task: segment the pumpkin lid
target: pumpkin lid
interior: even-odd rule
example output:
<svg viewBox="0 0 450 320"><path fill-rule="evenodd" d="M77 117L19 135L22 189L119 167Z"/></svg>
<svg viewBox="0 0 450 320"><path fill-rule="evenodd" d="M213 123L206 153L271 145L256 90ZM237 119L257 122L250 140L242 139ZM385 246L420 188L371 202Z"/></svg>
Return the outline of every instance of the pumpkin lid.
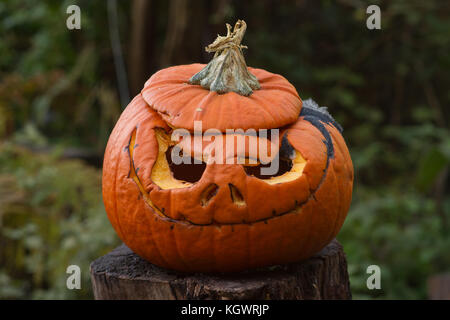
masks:
<svg viewBox="0 0 450 320"><path fill-rule="evenodd" d="M227 36L218 36L216 40L205 49L209 52L215 52L214 58L206 65L202 64L181 65L160 70L151 77L145 84L142 95L146 102L161 115L166 122L173 127L194 131L194 121L201 121L201 131L214 128L224 132L228 129L265 129L278 128L296 121L301 110L302 102L295 88L282 76L268 72L262 69L249 68L246 64L241 50L246 47L240 44L246 29L245 21L239 20L231 31L231 26L227 24Z"/></svg>

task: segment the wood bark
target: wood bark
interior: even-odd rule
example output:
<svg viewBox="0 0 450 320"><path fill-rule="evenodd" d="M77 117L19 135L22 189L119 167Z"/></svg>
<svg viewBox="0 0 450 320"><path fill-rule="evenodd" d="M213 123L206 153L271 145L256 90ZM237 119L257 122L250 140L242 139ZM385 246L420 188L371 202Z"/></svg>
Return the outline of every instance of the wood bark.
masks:
<svg viewBox="0 0 450 320"><path fill-rule="evenodd" d="M249 299L293 299L297 300L316 299L351 299L351 295L345 255L342 246L334 239L328 246L308 260L302 262L285 265L279 265L231 274L188 274L164 269L156 266L144 260L134 253L126 245L121 245L106 255L95 260L91 265L91 277L95 299L149 299L154 300L161 299L166 300L201 299L230 299L234 300Z"/></svg>

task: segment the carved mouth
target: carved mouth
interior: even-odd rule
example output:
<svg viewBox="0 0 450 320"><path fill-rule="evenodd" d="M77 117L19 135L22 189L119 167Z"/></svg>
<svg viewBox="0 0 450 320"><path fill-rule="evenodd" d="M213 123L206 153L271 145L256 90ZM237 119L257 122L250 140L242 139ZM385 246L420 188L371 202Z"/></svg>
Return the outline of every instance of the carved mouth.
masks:
<svg viewBox="0 0 450 320"><path fill-rule="evenodd" d="M291 210L279 213L274 211L272 216L252 221L244 222L221 223L213 219L211 222L202 224L194 222L186 218L184 219L174 219L164 213L164 208L160 208L151 201L149 193L145 189L138 176L138 169L135 168L133 157L136 143L136 136L137 128L135 128L132 133L127 147L130 160L130 167L129 178L133 179L137 186L141 195L146 203L159 218L175 223L187 224L194 226L209 226L214 225L218 227L230 225L250 225L256 223L263 223L267 224L271 219L275 219L288 214L300 214L303 206L307 204L309 200L315 198L315 194L319 189L326 176L328 165L328 160L327 162L327 166L322 177L321 181L316 189L312 190L308 198L299 204L296 200ZM181 214L182 218L186 216ZM185 187L189 188L190 186Z"/></svg>

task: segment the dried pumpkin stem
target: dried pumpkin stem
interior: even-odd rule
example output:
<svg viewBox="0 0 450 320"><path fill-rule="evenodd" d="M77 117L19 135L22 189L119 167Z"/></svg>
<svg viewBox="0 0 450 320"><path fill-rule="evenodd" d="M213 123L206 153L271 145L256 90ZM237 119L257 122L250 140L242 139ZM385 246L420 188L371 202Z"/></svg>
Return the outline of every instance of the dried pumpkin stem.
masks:
<svg viewBox="0 0 450 320"><path fill-rule="evenodd" d="M198 84L205 88L220 94L231 92L235 92L244 96L249 96L255 90L260 89L260 85L256 77L249 72L241 49L248 48L241 43L246 30L246 23L242 20L238 20L235 25L233 31L231 25L227 24L227 36L218 36L214 42L204 49L208 52L215 52L214 58L199 72L189 79L189 84Z"/></svg>

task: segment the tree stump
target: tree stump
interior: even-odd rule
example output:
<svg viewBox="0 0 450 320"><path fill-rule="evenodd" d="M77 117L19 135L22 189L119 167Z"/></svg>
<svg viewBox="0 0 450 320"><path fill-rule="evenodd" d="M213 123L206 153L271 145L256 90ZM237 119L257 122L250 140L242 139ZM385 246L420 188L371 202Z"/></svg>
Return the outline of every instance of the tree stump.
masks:
<svg viewBox="0 0 450 320"><path fill-rule="evenodd" d="M279 265L237 273L227 274L182 273L158 267L139 257L123 244L104 256L100 257L91 264L90 271L95 299L149 299L153 300L214 299L230 299L234 300L245 299L271 299L275 300L284 299L304 300L309 299L351 299L351 295L345 255L342 246L334 240L321 251L306 261L285 265Z"/></svg>

